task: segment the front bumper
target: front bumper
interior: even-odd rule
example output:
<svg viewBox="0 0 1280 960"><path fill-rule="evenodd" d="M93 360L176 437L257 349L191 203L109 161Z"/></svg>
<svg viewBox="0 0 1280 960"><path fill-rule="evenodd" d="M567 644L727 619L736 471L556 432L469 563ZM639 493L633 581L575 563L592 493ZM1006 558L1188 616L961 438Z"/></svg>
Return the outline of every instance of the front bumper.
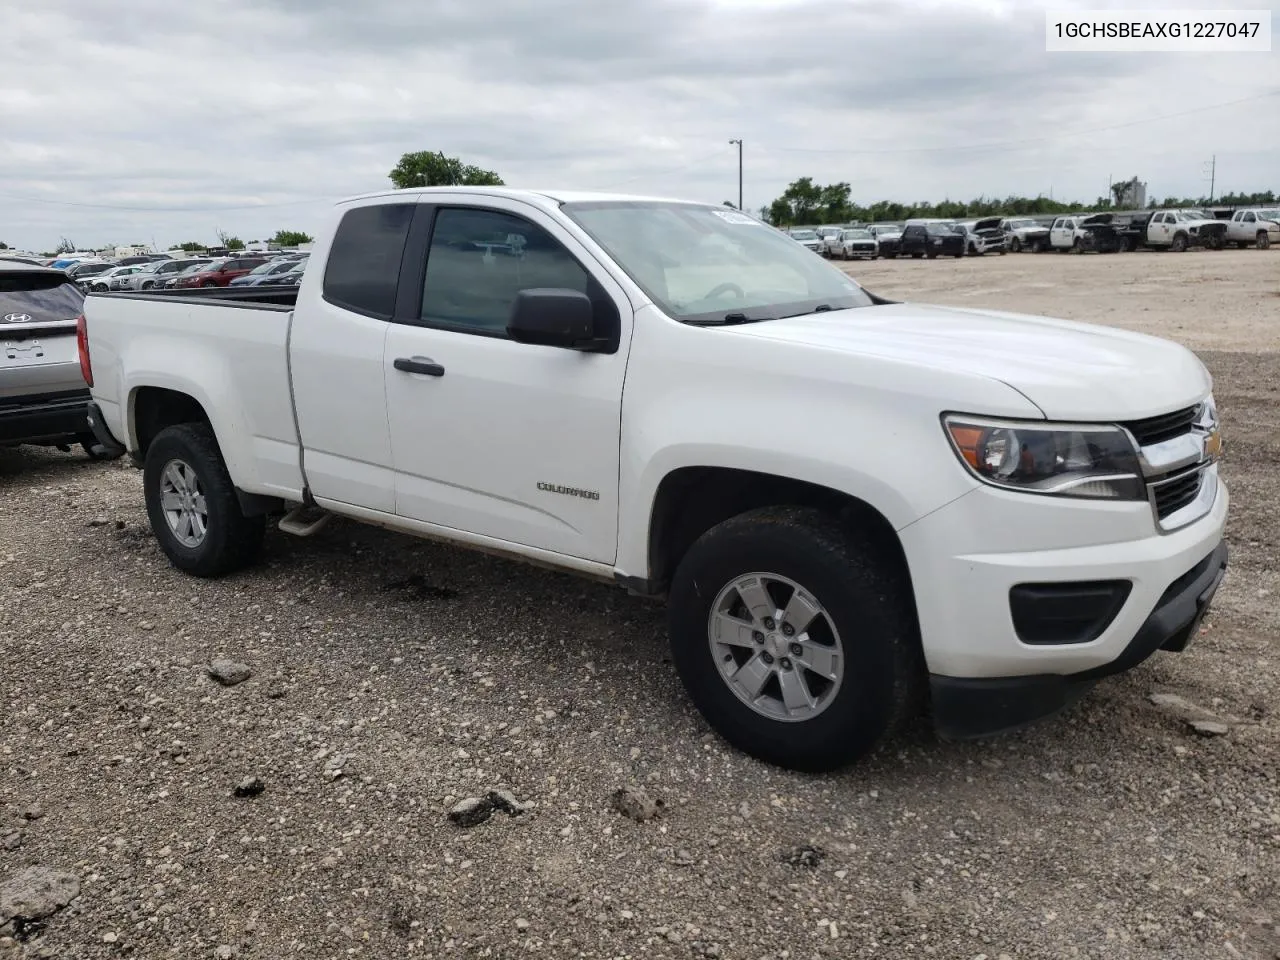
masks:
<svg viewBox="0 0 1280 960"><path fill-rule="evenodd" d="M1213 552L1171 584L1116 661L1075 674L1048 674L995 678L964 678L930 675L934 724L940 736L949 739L968 739L992 735L1016 729L1061 711L1089 691L1100 678L1135 667L1159 650L1182 652L1194 637L1226 573L1229 552L1225 542L1220 542Z"/></svg>
<svg viewBox="0 0 1280 960"><path fill-rule="evenodd" d="M82 390L0 400L0 445L70 442L90 431L87 414L89 390Z"/></svg>
<svg viewBox="0 0 1280 960"><path fill-rule="evenodd" d="M1077 501L981 487L899 531L912 577L925 659L934 682L938 729L957 735L976 735L1018 725L1035 717L1024 714L1037 703L1036 717L1058 710L1087 681L1134 666L1158 649L1175 649L1192 632L1186 629L1197 600L1225 562L1223 536L1230 497L1212 466L1216 492L1205 516L1171 533L1158 533L1150 504L1138 502ZM1044 637L1023 639L1015 625L1010 592L1027 584L1079 585L1124 580L1130 587L1121 605L1080 642L1046 642ZM1009 705L1001 711L1013 720L997 727L964 718L984 691ZM1205 562L1210 571L1186 584L1187 575ZM1206 562L1221 549L1222 564ZM1172 586L1181 599L1170 607ZM1015 706L1025 696L1027 710Z"/></svg>

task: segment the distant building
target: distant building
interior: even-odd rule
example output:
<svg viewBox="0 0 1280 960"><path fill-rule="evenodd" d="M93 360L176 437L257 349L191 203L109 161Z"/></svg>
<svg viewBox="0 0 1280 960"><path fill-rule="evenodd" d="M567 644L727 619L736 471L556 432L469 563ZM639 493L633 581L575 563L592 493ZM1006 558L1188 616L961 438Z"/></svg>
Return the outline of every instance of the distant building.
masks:
<svg viewBox="0 0 1280 960"><path fill-rule="evenodd" d="M1147 184L1138 180L1136 176L1127 181L1113 184L1111 188L1115 198L1115 207L1122 209L1144 209L1147 204Z"/></svg>

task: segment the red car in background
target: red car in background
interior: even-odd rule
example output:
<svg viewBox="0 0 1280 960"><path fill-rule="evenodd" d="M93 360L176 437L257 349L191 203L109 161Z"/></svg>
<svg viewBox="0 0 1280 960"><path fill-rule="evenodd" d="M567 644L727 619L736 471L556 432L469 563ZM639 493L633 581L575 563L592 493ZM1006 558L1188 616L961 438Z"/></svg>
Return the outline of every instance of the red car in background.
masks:
<svg viewBox="0 0 1280 960"><path fill-rule="evenodd" d="M227 287L233 279L246 274L257 267L267 262L267 257L244 257L231 259L216 264L212 264L206 269L180 277L174 284L174 288L211 287Z"/></svg>

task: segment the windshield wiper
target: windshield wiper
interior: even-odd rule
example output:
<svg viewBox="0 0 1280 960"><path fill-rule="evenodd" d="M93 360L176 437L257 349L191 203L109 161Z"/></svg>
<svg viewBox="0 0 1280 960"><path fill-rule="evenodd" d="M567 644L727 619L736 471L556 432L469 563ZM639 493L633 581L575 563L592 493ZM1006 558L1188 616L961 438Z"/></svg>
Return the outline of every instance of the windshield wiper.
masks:
<svg viewBox="0 0 1280 960"><path fill-rule="evenodd" d="M718 318L713 318L702 320L690 320L685 322L697 326L720 326L735 325L762 321L771 318L763 317L757 317L753 318L742 312L733 312Z"/></svg>
<svg viewBox="0 0 1280 960"><path fill-rule="evenodd" d="M835 309L829 304L820 304L811 309L795 314L785 316L781 319L786 319L820 313L829 312Z"/></svg>

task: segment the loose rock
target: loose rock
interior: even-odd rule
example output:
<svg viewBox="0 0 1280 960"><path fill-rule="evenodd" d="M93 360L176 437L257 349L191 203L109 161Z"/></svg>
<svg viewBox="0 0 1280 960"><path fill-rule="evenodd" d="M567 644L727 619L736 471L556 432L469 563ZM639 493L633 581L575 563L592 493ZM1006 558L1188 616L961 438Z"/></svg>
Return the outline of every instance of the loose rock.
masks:
<svg viewBox="0 0 1280 960"><path fill-rule="evenodd" d="M208 675L216 682L225 687L235 686L248 680L252 674L251 669L246 664L224 659L212 661L208 668Z"/></svg>
<svg viewBox="0 0 1280 960"><path fill-rule="evenodd" d="M72 902L80 895L80 881L76 875L66 871L38 866L25 869L0 882L0 925L12 920L35 921L51 915Z"/></svg>
<svg viewBox="0 0 1280 960"><path fill-rule="evenodd" d="M1190 722L1190 727L1197 733L1203 736L1210 737L1225 736L1230 732L1230 728L1228 724L1219 721L1211 720L1195 720Z"/></svg>
<svg viewBox="0 0 1280 960"><path fill-rule="evenodd" d="M652 798L644 788L631 786L625 786L615 791L612 797L612 805L614 810L636 822L645 822L658 816L663 809L663 801Z"/></svg>
<svg viewBox="0 0 1280 960"><path fill-rule="evenodd" d="M480 798L474 797L461 800L448 812L448 819L460 827L467 828L477 826L490 818L495 808L493 802L488 798Z"/></svg>
<svg viewBox="0 0 1280 960"><path fill-rule="evenodd" d="M1198 720L1216 720L1215 715L1210 711L1176 694L1164 693L1154 693L1149 695L1150 702L1170 715L1183 720L1189 723Z"/></svg>
<svg viewBox="0 0 1280 960"><path fill-rule="evenodd" d="M14 832L4 837L2 844L4 850L9 851L13 851L19 849L22 844L22 834L19 832Z"/></svg>
<svg viewBox="0 0 1280 960"><path fill-rule="evenodd" d="M805 845L801 845L784 849L780 855L781 861L796 868L815 869L822 861L826 855L824 850L820 847Z"/></svg>
<svg viewBox="0 0 1280 960"><path fill-rule="evenodd" d="M265 790L265 783L259 778L255 776L245 778L239 782L233 791L233 795L238 798L252 798L262 794Z"/></svg>
<svg viewBox="0 0 1280 960"><path fill-rule="evenodd" d="M487 799L495 809L514 817L522 815L528 811L528 805L520 801L509 791L496 790L488 792Z"/></svg>

